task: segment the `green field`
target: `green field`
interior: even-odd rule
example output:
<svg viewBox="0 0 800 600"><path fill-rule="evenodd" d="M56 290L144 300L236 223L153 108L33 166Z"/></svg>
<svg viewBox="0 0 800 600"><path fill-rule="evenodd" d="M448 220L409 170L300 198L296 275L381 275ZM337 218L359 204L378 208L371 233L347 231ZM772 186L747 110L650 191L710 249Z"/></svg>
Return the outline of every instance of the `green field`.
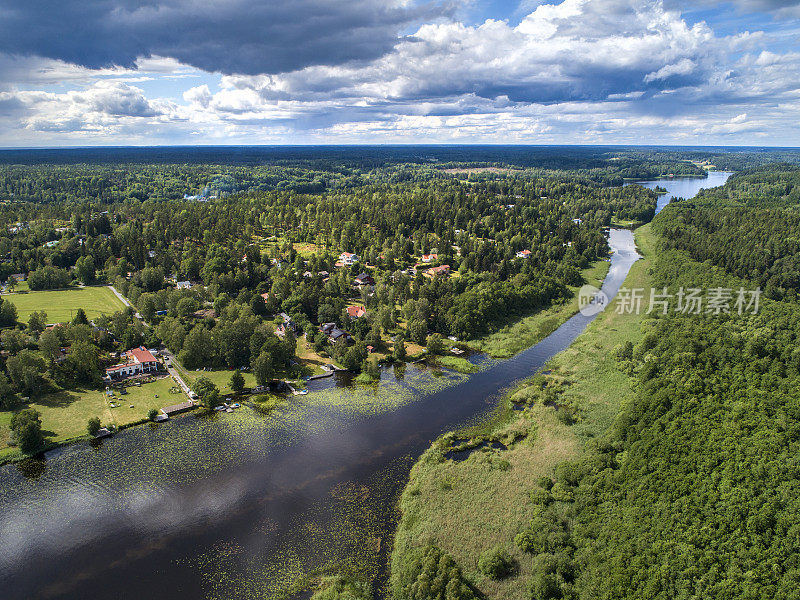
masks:
<svg viewBox="0 0 800 600"><path fill-rule="evenodd" d="M44 310L47 314L48 322L68 322L73 318L79 308L83 308L88 318L92 319L103 314L112 314L126 308L123 304L107 286L94 286L82 288L72 288L61 290L55 290L28 292L19 291L3 296L16 306L19 320L26 323L32 312Z"/></svg>
<svg viewBox="0 0 800 600"><path fill-rule="evenodd" d="M491 420L473 429L460 432L459 438L480 435L506 443L508 451L477 450L462 462L443 460L442 453L449 440L445 437L434 444L414 467L400 503L402 516L395 540L393 564L402 564L410 549L431 542L451 555L480 594L495 600L516 600L530 597L526 588L532 572L532 560L514 544L514 536L528 524L534 513L529 493L539 476L550 476L558 463L579 456L588 440L601 434L609 427L623 403L633 397L632 380L619 370L612 351L626 340L636 341L642 336L644 315L618 315L609 310L599 316L569 348L548 362L546 381L561 393L559 403L574 407L580 418L570 426L560 419L557 411L542 402L541 384L525 383L516 388ZM488 579L477 570L479 553L498 545L503 546L519 564L515 575L499 580ZM649 287L646 259L634 264L624 284L628 287ZM636 240L645 258L652 243L649 225L637 231ZM511 411L509 399L530 404L524 411Z"/></svg>
<svg viewBox="0 0 800 600"><path fill-rule="evenodd" d="M551 333L570 317L578 311L578 300L577 295L578 287L571 289L576 295L567 302L554 305L547 309L538 311L515 322L497 331L470 342L470 346L486 353L495 358L508 358L537 343ZM586 283L600 287L604 278L610 267L610 263L604 260L596 262L590 267L581 272Z"/></svg>
<svg viewBox="0 0 800 600"><path fill-rule="evenodd" d="M201 377L205 377L211 380L219 389L221 394L228 394L232 393L230 386L230 380L234 370L223 369L211 370L199 370L195 371L186 369L175 360L173 360L173 365L181 375L186 383L191 387L194 381ZM256 384L255 377L251 371L242 372L246 388L253 388Z"/></svg>
<svg viewBox="0 0 800 600"><path fill-rule="evenodd" d="M41 415L43 432L48 441L59 443L87 435L87 421L94 416L99 417L103 426L111 425L124 426L145 419L151 408L158 409L185 401L187 397L181 393L173 393L169 390L177 385L170 376L151 383L126 388L128 394L122 395L115 389L113 398L98 390L67 390L45 395L29 403L24 407L35 408ZM0 460L17 451L6 447L10 437L9 425L12 412L0 412ZM109 402L113 401L121 406L112 409Z"/></svg>

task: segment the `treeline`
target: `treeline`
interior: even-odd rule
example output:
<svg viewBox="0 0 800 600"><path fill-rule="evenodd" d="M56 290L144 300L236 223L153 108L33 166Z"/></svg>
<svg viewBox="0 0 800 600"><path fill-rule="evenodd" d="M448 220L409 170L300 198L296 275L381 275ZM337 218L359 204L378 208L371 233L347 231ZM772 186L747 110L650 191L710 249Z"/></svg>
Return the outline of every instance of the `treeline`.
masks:
<svg viewBox="0 0 800 600"><path fill-rule="evenodd" d="M375 184L317 194L302 194L292 191L248 192L206 202L175 200L161 202L128 200L108 206L90 202L47 205L13 204L2 207L10 230L0 233L0 252L6 252L0 275L31 272L30 289L60 288L72 281L114 283L132 300L148 321L158 321L163 311L177 317L176 307L183 296L169 292L168 276L202 283L206 288L196 300L196 311L220 297L250 308L255 316L282 311L305 323L336 321L340 326L356 327L339 317L347 301L360 300L390 328L399 325L400 307L409 301L418 302L410 338L423 344L429 330L466 339L490 331L515 315L537 309L568 296L567 286L580 285L580 270L608 252L603 228L615 217L648 219L655 207L655 194L638 186L608 189L578 177L538 178L469 184L449 179L417 183ZM433 253L438 257L423 268L445 264L457 276L431 278L407 270L424 254ZM368 267L376 283L375 294L360 295L353 290L353 277ZM341 251L355 252L361 259L353 267L341 269L334 266ZM529 250L529 258L519 259L516 252ZM301 254L295 247L301 243L311 248ZM269 294L265 314L262 294Z"/></svg>
<svg viewBox="0 0 800 600"><path fill-rule="evenodd" d="M704 190L697 198L672 205L653 224L654 230L661 237L663 247L685 250L697 261L710 261L737 276L756 282L770 298L794 298L800 290L800 192L800 168L788 165L772 165L735 175L723 186L710 190Z"/></svg>

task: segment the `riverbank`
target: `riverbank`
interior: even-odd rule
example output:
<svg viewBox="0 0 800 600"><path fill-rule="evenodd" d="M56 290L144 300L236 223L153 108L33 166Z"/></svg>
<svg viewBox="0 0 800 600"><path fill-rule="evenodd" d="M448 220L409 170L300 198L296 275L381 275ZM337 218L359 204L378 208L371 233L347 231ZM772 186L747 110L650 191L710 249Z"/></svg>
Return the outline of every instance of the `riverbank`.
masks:
<svg viewBox="0 0 800 600"><path fill-rule="evenodd" d="M86 426L89 418L97 416L104 426L111 425L119 429L147 423L146 413L152 408L158 409L169 404L169 389L175 385L171 378L167 378L170 384L165 386L158 382L145 384L140 388L128 388L130 395L118 400L114 407L102 390L65 390L44 396L26 405L40 412L44 430L48 433L44 452L64 445L88 441L93 438L86 433ZM577 312L577 287L572 287L573 297L561 304L555 305L522 318L494 333L469 344L471 348L495 358L508 358L541 341ZM210 371L187 371L173 356L170 363L190 385L200 376L211 379L224 395L232 393L229 387L231 371L222 369ZM0 415L0 466L28 458L15 447L7 445L11 439L10 422L12 412L2 411ZM473 374L481 368L464 358L450 355L436 358L435 365L462 374ZM610 263L606 260L599 260L581 272L585 282L599 287L608 271ZM420 348L407 344L417 354L409 354L409 362L426 356ZM255 378L251 371L244 372L245 386L251 388L255 386ZM298 353L305 362L311 353L303 344L298 344ZM109 292L109 287L98 288ZM297 381L295 385L302 386L303 382ZM316 373L324 372L317 367Z"/></svg>
<svg viewBox="0 0 800 600"><path fill-rule="evenodd" d="M636 342L643 334L645 315L618 315L609 310L601 314L572 345L547 363L545 373L524 382L507 395L490 419L476 427L455 432L439 438L422 456L413 468L400 502L401 519L397 529L392 557L392 586L397 587L397 565L405 563L408 555L421 545L434 544L453 557L470 583L492 600L528 598L527 588L532 569L531 561L514 542L514 536L527 525L536 512L530 495L539 477L550 477L558 463L581 456L590 441L600 435L610 426L620 409L633 395L632 380L621 371L614 357L615 348L627 341ZM647 224L636 231L636 242L643 259L634 264L625 280L624 287L649 287L648 271L653 250L653 236ZM515 573L503 579L494 580L482 575L477 566L481 553L496 546L504 547L516 563ZM473 446L483 441L496 442L473 451L451 452L452 447Z"/></svg>
<svg viewBox="0 0 800 600"><path fill-rule="evenodd" d="M557 304L523 317L495 332L469 342L469 346L479 352L484 352L493 358L508 358L537 343L549 335L569 318L578 312L578 298L577 293L580 286L570 287L574 296L561 304ZM589 285L593 285L599 288L608 272L610 265L609 260L598 260L581 272L584 282Z"/></svg>

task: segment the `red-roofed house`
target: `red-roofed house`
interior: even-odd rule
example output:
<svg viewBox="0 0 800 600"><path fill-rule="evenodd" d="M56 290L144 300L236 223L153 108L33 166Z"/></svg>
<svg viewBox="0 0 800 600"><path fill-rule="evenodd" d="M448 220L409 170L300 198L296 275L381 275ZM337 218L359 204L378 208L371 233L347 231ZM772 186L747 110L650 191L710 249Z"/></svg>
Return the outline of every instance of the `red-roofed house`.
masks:
<svg viewBox="0 0 800 600"><path fill-rule="evenodd" d="M433 267L425 271L425 275L432 278L438 275L449 275L450 271L449 265L440 265L442 266Z"/></svg>
<svg viewBox="0 0 800 600"><path fill-rule="evenodd" d="M366 315L366 311L364 307L360 306L347 306L347 312L350 318L358 318L362 317Z"/></svg>
<svg viewBox="0 0 800 600"><path fill-rule="evenodd" d="M429 263L434 261L438 258L438 254L433 253L435 254L423 254L422 257L422 262L425 263Z"/></svg>
<svg viewBox="0 0 800 600"><path fill-rule="evenodd" d="M516 257L518 258L522 258L526 259L530 257L531 253L531 251L526 249L516 253Z"/></svg>
<svg viewBox="0 0 800 600"><path fill-rule="evenodd" d="M147 372L157 371L158 367L158 362L151 352L143 347L132 349L125 353L125 362L106 369L106 377L110 379L119 379Z"/></svg>

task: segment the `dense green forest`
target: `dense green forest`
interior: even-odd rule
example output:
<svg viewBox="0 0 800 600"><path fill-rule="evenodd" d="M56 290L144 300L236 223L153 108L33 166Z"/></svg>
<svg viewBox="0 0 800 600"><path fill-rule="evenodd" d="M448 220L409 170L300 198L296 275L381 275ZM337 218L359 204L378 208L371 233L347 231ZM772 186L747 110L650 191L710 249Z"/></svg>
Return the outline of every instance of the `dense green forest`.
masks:
<svg viewBox="0 0 800 600"><path fill-rule="evenodd" d="M737 276L757 282L770 298L796 298L800 287L800 174L800 168L787 165L772 165L734 175L725 186L701 192L696 198L673 205L654 222L654 229L663 238L665 247L684 250L696 261L710 261Z"/></svg>
<svg viewBox="0 0 800 600"><path fill-rule="evenodd" d="M559 465L552 480L546 479L531 493L538 512L515 542L533 557L535 574L530 589L532 598L795 598L800 584L800 504L800 466L796 460L800 449L800 350L800 309L792 298L765 302L757 315L653 313L642 341L617 348L619 366L636 380L637 396L623 410L612 430L580 461ZM791 219L797 204L788 201L798 171L779 167L747 173L696 201L668 207L653 223L663 245L650 270L655 287L754 287L754 282L733 277L743 269L735 260L727 264L716 251L722 241L742 249L737 257L768 255L771 248L783 246L785 229L773 228L762 212L754 220L751 205L783 206L785 220ZM745 192L745 206L729 206L725 198L742 199L744 189L758 189L760 181L778 194ZM712 221L714 235L699 233ZM675 238L691 225L700 230Z"/></svg>
<svg viewBox="0 0 800 600"><path fill-rule="evenodd" d="M0 250L6 257L0 268L3 280L15 273L30 273L30 289L62 287L73 276L86 284L101 281L117 284L149 320L161 321L156 314L167 310L167 317L178 317L177 303L187 297L196 311L209 302L221 311L230 302L250 307L255 315L285 311L302 323L338 321L348 299L360 300L385 323L396 323L400 307L415 324L408 333L422 344L429 330L466 339L492 329L511 316L543 307L568 295L567 286L580 284L580 270L608 252L603 230L614 218L647 220L654 212L655 194L640 187L607 188L579 179L532 178L469 184L451 178L418 183L372 184L311 195L288 191L248 191L204 202L192 200L136 200L129 197L102 210L94 202L72 201L45 204L17 201L5 204L0 211L9 227L0 237ZM422 268L414 270L423 254L436 254L429 266L447 264L452 277L424 277ZM366 268L375 282L374 293L364 295L353 290L353 278ZM360 257L356 264L336 269L339 253L352 252ZM176 290L167 278L204 284L192 290ZM79 189L87 180L79 173L75 183ZM516 252L530 250L529 258L519 259ZM41 174L46 182L52 175L46 168Z"/></svg>

